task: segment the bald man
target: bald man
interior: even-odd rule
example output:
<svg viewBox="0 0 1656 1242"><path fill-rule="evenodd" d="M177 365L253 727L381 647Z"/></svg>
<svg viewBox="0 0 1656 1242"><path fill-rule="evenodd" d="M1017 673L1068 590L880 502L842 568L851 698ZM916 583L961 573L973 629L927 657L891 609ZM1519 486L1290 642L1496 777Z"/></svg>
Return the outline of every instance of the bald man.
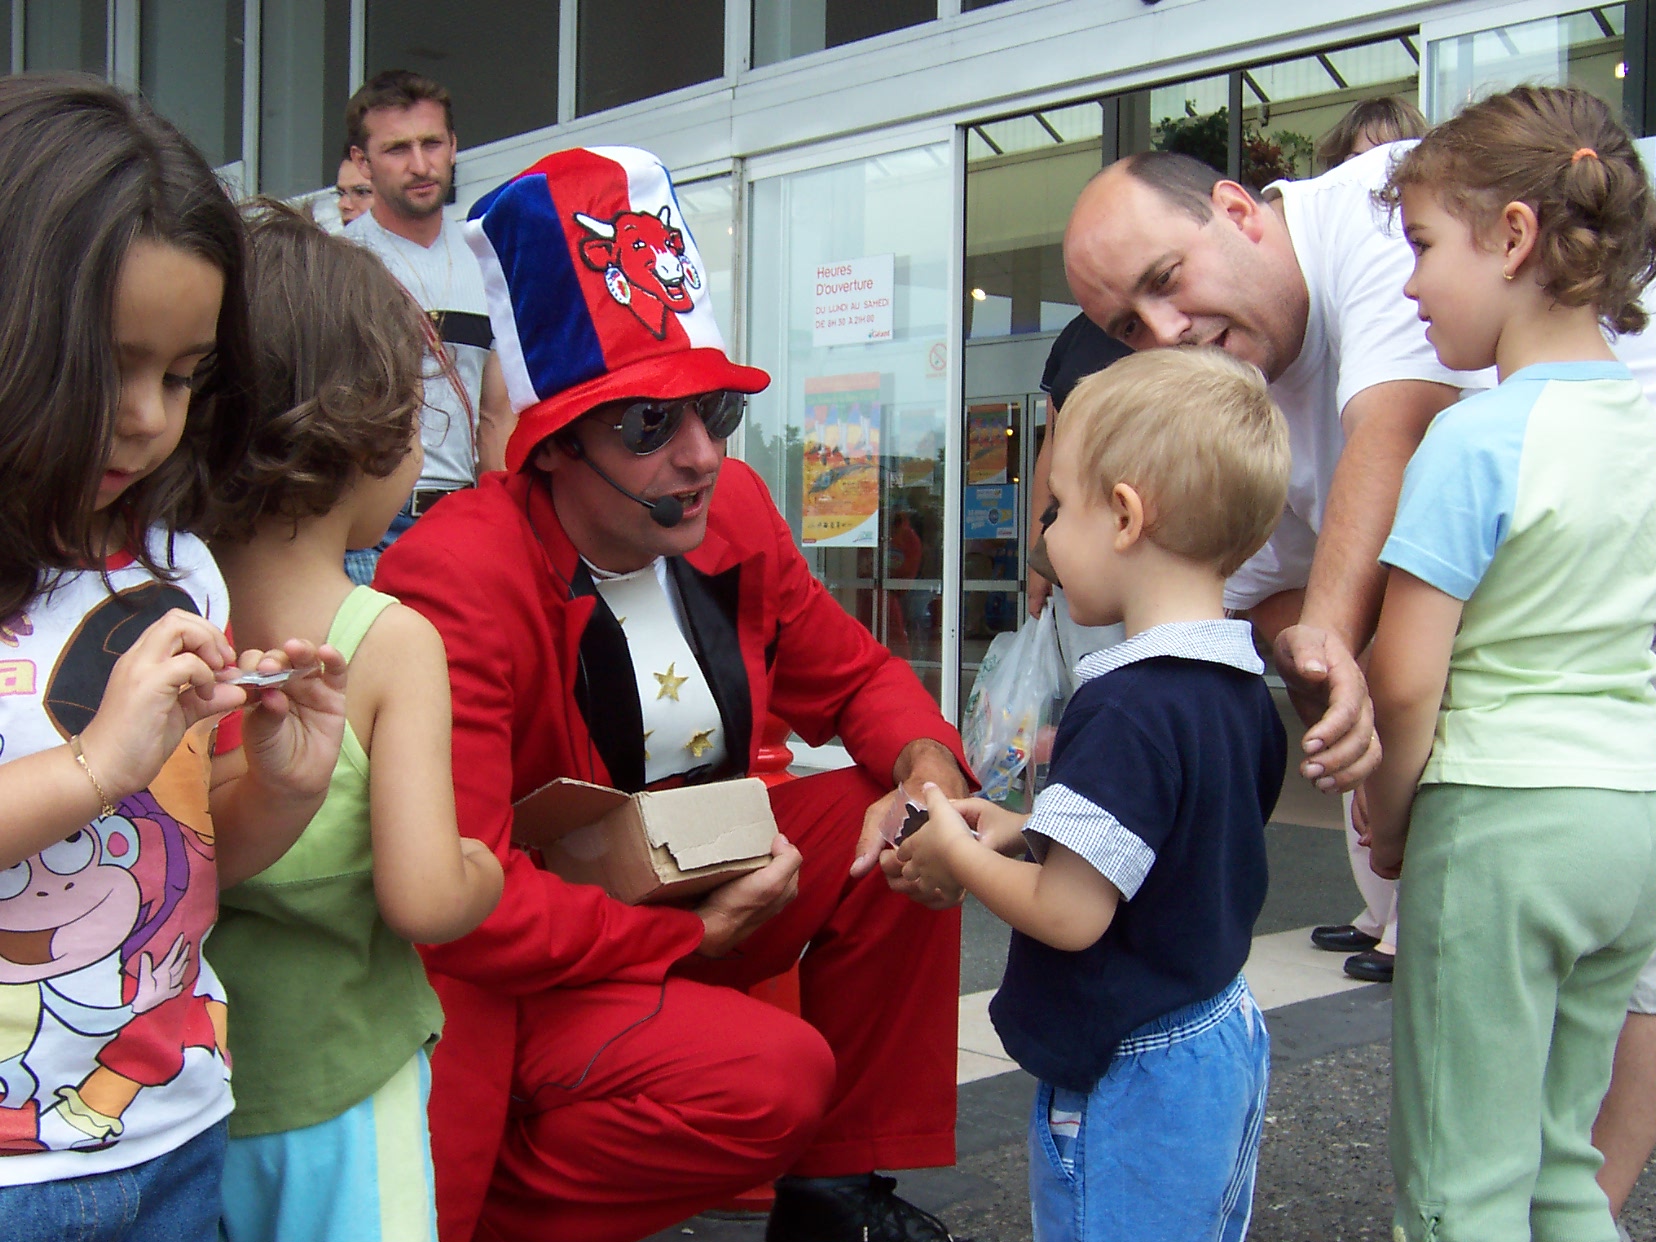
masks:
<svg viewBox="0 0 1656 1242"><path fill-rule="evenodd" d="M1273 539L1227 585L1227 606L1248 615L1273 656L1308 731L1300 771L1325 791L1353 789L1379 760L1365 684L1354 658L1371 638L1385 582L1377 555L1391 524L1404 466L1434 415L1456 398L1464 378L1440 365L1403 290L1413 257L1399 230L1370 196L1385 178L1391 148L1379 147L1312 181L1274 183L1259 198L1193 158L1149 152L1118 161L1087 184L1071 216L1063 251L1071 289L1090 318L1131 349L1212 343L1261 368L1289 421L1293 458L1289 503Z"/></svg>

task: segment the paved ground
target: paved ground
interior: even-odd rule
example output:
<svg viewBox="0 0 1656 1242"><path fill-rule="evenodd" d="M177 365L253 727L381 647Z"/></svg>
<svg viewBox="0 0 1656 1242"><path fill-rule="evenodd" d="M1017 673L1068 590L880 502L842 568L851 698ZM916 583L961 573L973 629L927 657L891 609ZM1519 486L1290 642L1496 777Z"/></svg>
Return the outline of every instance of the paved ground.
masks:
<svg viewBox="0 0 1656 1242"><path fill-rule="evenodd" d="M1343 835L1332 829L1332 804L1291 785L1279 809L1279 822L1270 828L1272 886L1247 974L1267 1011L1273 1042L1273 1079L1250 1237L1260 1242L1389 1242L1391 1202L1386 1133L1389 1081L1390 988L1372 985L1339 990L1338 958L1303 949L1305 927L1348 917L1357 903L1346 863ZM903 1193L946 1219L958 1237L985 1242L1027 1242L1031 1238L1025 1189L1024 1125L1034 1081L968 1050L959 1054L961 1079L988 1073L959 1087L958 1165L902 1174ZM978 996L998 983L1008 933L979 907L967 907L962 967L962 1048L974 1047L968 1032ZM699 1242L761 1242L764 1220L698 1218L656 1235L656 1242L693 1237ZM1624 1217L1635 1240L1656 1242L1656 1171L1647 1170ZM1288 998L1311 996L1274 1005L1266 993Z"/></svg>

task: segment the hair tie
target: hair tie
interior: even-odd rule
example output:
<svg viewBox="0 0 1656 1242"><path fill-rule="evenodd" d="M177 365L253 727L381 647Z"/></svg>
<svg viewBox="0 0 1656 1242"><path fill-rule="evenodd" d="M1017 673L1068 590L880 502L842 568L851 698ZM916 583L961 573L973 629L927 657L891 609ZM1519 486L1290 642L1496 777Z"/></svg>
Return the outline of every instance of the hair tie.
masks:
<svg viewBox="0 0 1656 1242"><path fill-rule="evenodd" d="M1593 148L1584 146L1575 150L1571 157L1571 165L1575 164L1584 157L1589 157L1596 160L1599 159L1598 153Z"/></svg>

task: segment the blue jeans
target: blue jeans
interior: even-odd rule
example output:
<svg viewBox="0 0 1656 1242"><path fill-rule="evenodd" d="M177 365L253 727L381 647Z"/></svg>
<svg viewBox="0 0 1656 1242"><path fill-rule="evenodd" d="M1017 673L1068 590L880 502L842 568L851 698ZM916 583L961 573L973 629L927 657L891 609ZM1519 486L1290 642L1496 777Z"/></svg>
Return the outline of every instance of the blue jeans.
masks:
<svg viewBox="0 0 1656 1242"><path fill-rule="evenodd" d="M220 1211L220 1188L227 1138L227 1121L220 1121L174 1151L126 1169L48 1182L0 1188L0 1231L9 1242L217 1242Z"/></svg>
<svg viewBox="0 0 1656 1242"><path fill-rule="evenodd" d="M1034 1242L1238 1242L1247 1235L1268 1084L1269 1040L1261 1014L1240 975L1218 995L1141 1026L1121 1043L1103 1079L1087 1094L1040 1083L1033 1108L1028 1142Z"/></svg>
<svg viewBox="0 0 1656 1242"><path fill-rule="evenodd" d="M371 585L379 557L398 537L412 526L415 520L405 510L394 517L383 539L375 547L346 550L344 566L347 574L356 585Z"/></svg>

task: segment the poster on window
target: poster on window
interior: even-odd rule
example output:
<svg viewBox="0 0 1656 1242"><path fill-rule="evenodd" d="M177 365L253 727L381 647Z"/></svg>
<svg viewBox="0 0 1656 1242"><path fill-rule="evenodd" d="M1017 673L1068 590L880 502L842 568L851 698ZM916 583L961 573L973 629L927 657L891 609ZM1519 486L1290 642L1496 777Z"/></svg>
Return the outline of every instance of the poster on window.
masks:
<svg viewBox="0 0 1656 1242"><path fill-rule="evenodd" d="M883 373L808 377L804 383L802 543L807 546L872 547L878 543Z"/></svg>
<svg viewBox="0 0 1656 1242"><path fill-rule="evenodd" d="M1008 482L1008 452L1010 440L1010 419L1008 402L969 406L967 412L967 447L966 484L998 484Z"/></svg>
<svg viewBox="0 0 1656 1242"><path fill-rule="evenodd" d="M815 270L812 307L812 346L816 347L893 340L894 254L884 254L818 264Z"/></svg>
<svg viewBox="0 0 1656 1242"><path fill-rule="evenodd" d="M968 485L965 490L962 538L969 540L1011 539L1016 537L1018 484L991 484L987 485Z"/></svg>

